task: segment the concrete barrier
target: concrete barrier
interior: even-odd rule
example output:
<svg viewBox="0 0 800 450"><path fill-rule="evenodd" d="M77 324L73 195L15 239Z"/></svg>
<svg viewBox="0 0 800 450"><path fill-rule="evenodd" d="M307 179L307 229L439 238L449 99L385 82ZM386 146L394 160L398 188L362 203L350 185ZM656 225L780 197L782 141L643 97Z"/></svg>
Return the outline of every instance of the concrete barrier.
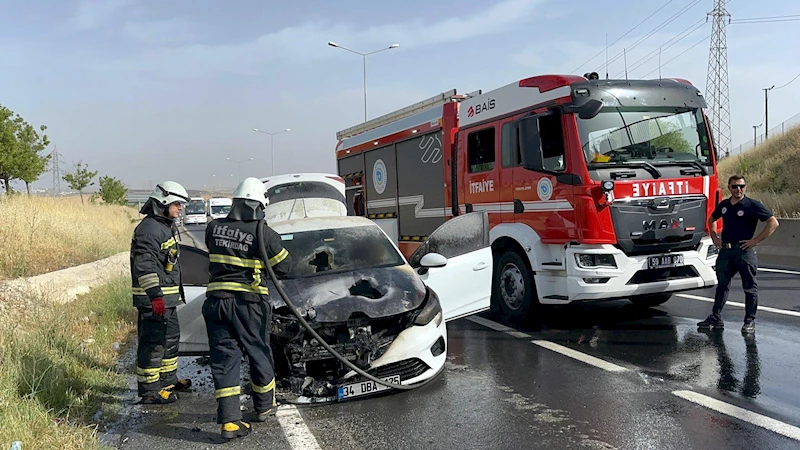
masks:
<svg viewBox="0 0 800 450"><path fill-rule="evenodd" d="M780 265L800 267L800 231L800 219L778 218L780 225L772 236L756 247L759 263L764 264ZM756 231L756 236L763 230L764 224L760 223Z"/></svg>

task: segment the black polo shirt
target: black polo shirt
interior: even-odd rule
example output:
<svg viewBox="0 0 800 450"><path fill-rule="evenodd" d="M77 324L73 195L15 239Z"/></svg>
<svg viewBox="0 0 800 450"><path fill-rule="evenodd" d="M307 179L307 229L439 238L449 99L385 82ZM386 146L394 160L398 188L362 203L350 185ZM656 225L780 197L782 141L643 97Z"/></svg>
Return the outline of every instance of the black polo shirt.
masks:
<svg viewBox="0 0 800 450"><path fill-rule="evenodd" d="M720 202L712 213L714 219L723 219L723 228L721 237L722 243L737 243L744 240L748 240L753 238L757 227L758 221L765 221L774 215L762 204L758 201L745 196L742 200L735 204L731 204L730 198L724 200Z"/></svg>

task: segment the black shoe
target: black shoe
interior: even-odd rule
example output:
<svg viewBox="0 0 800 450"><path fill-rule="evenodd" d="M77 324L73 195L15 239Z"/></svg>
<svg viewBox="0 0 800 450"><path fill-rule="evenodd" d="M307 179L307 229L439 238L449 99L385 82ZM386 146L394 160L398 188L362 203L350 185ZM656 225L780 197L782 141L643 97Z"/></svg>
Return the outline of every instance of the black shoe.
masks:
<svg viewBox="0 0 800 450"><path fill-rule="evenodd" d="M147 396L142 397L140 404L167 404L172 403L178 400L178 398L176 394L167 390L161 389L158 394Z"/></svg>
<svg viewBox="0 0 800 450"><path fill-rule="evenodd" d="M258 412L257 413L255 420L257 422L265 422L275 417L277 411L277 407L273 407L266 411Z"/></svg>
<svg viewBox="0 0 800 450"><path fill-rule="evenodd" d="M190 379L179 379L176 384L172 384L163 388L164 390L171 391L185 391L192 387L192 383Z"/></svg>
<svg viewBox="0 0 800 450"><path fill-rule="evenodd" d="M710 315L708 318L701 322L697 323L698 328L709 329L713 328L717 328L721 329L724 328L724 323L721 319L717 319Z"/></svg>
<svg viewBox="0 0 800 450"><path fill-rule="evenodd" d="M221 434L222 438L228 440L249 435L251 431L251 427L248 423L240 421L235 422L230 422L223 424L221 430Z"/></svg>
<svg viewBox="0 0 800 450"><path fill-rule="evenodd" d="M755 332L755 325L754 320L749 320L751 321L745 321L743 326L742 327L741 332L745 334L754 334Z"/></svg>

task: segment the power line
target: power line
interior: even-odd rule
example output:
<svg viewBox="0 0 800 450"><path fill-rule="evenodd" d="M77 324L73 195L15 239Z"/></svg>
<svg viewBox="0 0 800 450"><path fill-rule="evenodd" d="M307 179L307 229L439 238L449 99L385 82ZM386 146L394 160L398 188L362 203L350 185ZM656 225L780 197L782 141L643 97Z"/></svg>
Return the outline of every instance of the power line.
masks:
<svg viewBox="0 0 800 450"><path fill-rule="evenodd" d="M792 79L792 80L785 84L779 87L773 89L780 89L787 86L799 78L800 78L800 74L797 75L797 76Z"/></svg>
<svg viewBox="0 0 800 450"><path fill-rule="evenodd" d="M647 17L633 27L611 44L611 47L629 34L660 11L675 0L669 0L663 5ZM607 44L605 49L602 50L585 62L572 71L572 73L576 72L588 63L595 59L595 58L603 53L609 46Z"/></svg>
<svg viewBox="0 0 800 450"><path fill-rule="evenodd" d="M795 15L784 15L778 16L760 17L752 18L732 19L730 23L737 23L753 21L758 20L768 20L777 19L796 18L800 18L800 13Z"/></svg>
<svg viewBox="0 0 800 450"><path fill-rule="evenodd" d="M624 56L625 51L628 51L636 47L654 35L659 31L674 21L679 17L687 12L695 6L696 6L703 0L694 0L674 14L668 19L663 22L658 26L634 42L631 46L627 47L621 52L617 54L601 67L606 70L609 65Z"/></svg>
<svg viewBox="0 0 800 450"><path fill-rule="evenodd" d="M661 65L662 67L668 64L691 50L697 46L705 42L712 35L708 35L698 42L694 44L678 54L677 55ZM659 69L657 67L646 74L641 78L645 78L654 72L655 72Z"/></svg>
<svg viewBox="0 0 800 450"><path fill-rule="evenodd" d="M632 64L632 67L628 70L632 72L636 70L658 56L661 51L666 50L693 34L697 30L701 28L705 25L705 19L701 19L696 22L660 46ZM614 76L618 78L621 73Z"/></svg>

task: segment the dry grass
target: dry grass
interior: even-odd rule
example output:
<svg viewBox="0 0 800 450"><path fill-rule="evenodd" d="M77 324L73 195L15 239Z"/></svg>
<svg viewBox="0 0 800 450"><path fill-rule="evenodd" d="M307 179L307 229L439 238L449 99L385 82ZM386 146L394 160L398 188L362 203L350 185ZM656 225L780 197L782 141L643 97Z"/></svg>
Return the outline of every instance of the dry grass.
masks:
<svg viewBox="0 0 800 450"><path fill-rule="evenodd" d="M68 308L53 304L45 298L33 299L28 309L17 314L14 327L4 327L0 332L0 442L0 448L9 448L12 441L21 441L25 449L93 449L101 447L97 437L95 412L102 408L105 419L113 419L119 407L119 395L127 390L126 376L117 369L115 361L124 346L115 343L124 344L135 328L135 311L130 305L130 285L127 277L121 277L79 298Z"/></svg>
<svg viewBox="0 0 800 450"><path fill-rule="evenodd" d="M0 279L41 274L97 260L129 249L132 231L139 218L138 211L129 207L87 203L82 205L78 197L57 198L17 196L0 197L0 250Z"/></svg>
<svg viewBox="0 0 800 450"><path fill-rule="evenodd" d="M781 136L773 138L741 155L732 156L721 161L719 165L720 179L720 185L725 193L729 175L740 174L745 177L748 185L748 195L761 201L777 215L781 217L789 217L796 218L800 217L800 126L791 129Z"/></svg>

